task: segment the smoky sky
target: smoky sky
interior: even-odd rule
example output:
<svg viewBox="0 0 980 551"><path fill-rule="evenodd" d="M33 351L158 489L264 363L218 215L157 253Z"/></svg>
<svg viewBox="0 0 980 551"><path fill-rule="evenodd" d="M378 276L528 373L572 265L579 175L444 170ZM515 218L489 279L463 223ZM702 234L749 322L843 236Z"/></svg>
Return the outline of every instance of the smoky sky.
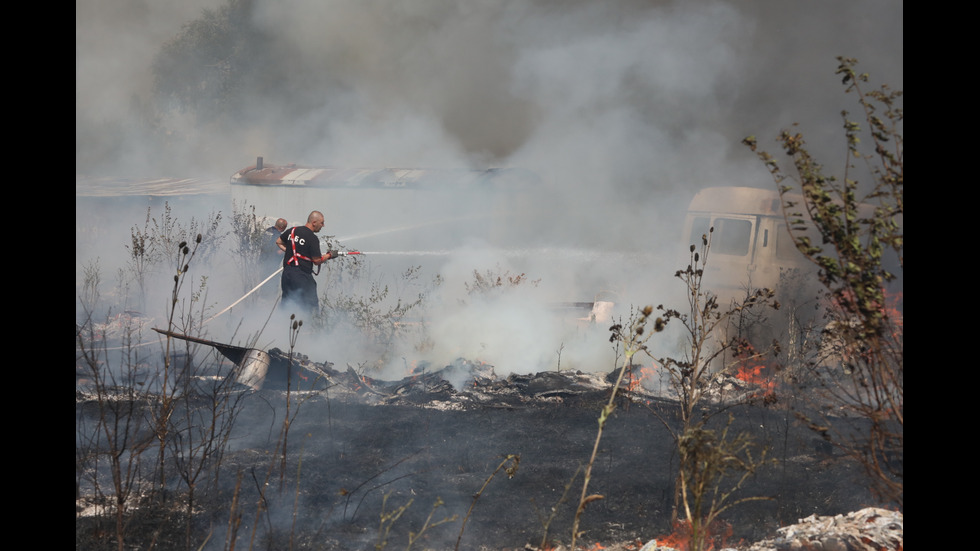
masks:
<svg viewBox="0 0 980 551"><path fill-rule="evenodd" d="M697 189L719 185L772 186L771 177L739 140L755 134L761 146L775 150L778 131L795 123L829 165L844 160L840 111L857 108L834 73L838 56L856 57L875 83L903 88L903 3L892 0L609 1L325 0L254 1L249 24L257 40L251 86L235 90L239 111L233 119L204 121L192 111L164 111L154 104L153 61L164 46L180 34L182 26L223 5L220 1L89 0L76 3L76 173L85 177L196 177L224 179L261 156L269 163L323 166L451 168L521 167L539 173L552 193L538 220L544 226L573 212L582 242L645 246L652 242L675 245L677 215Z"/></svg>
<svg viewBox="0 0 980 551"><path fill-rule="evenodd" d="M561 176L571 173L631 192L732 179L732 169L759 177L737 140L750 133L764 139L792 122L800 122L817 143L838 126L837 114L845 101L834 71L838 54L856 58L878 81L902 88L903 8L895 1L603 2L496 2L433 0L406 2L288 0L255 3L250 27L262 41L260 71L278 79L249 96L249 90L236 91L247 108L235 124L196 125L191 114L168 113L163 123L183 145L171 151L188 157L167 159L188 169L224 175L262 155L269 161L362 166L525 166ZM152 58L189 22L222 5L215 0L159 3L97 0L76 5L76 144L88 158L102 151L109 157L92 164L103 171L134 170L134 161L145 160L151 169L153 156L135 143L110 148L120 131L137 138L134 117L147 112L152 101Z"/></svg>

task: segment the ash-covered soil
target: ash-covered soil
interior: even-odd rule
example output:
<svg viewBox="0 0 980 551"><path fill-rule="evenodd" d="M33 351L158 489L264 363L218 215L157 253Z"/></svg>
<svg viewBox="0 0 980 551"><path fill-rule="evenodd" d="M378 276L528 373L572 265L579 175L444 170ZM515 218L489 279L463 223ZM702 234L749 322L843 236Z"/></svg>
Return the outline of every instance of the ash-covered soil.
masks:
<svg viewBox="0 0 980 551"><path fill-rule="evenodd" d="M187 501L173 494L161 500L165 506L140 506L127 521L127 548L186 549L188 539L202 549L436 549L501 550L568 543L583 484L583 473L597 438L600 412L609 399L611 387L593 383L604 377L564 372L497 379L475 376L461 392L436 375L393 384L362 379L359 388L352 376L319 367L334 379L324 389L294 391L272 388L243 393L226 454L210 463L209 484L200 483L189 539L185 513L174 507ZM731 431L748 432L775 461L750 478L735 498L765 497L738 505L721 517L730 528L726 543L733 548L772 536L776 529L812 514L836 515L876 504L858 465L823 444L810 430L795 421L787 400L731 406L715 418L723 424L732 413ZM677 464L676 446L669 427L677 428L676 404L641 393L624 393L604 427L587 492L599 496L581 514L579 543L586 548L647 541L672 533L670 518ZM109 514L100 517L76 516L76 549L106 549L115 530ZM76 393L76 418L94 415L97 409L91 399ZM284 462L277 451L285 419L290 418Z"/></svg>

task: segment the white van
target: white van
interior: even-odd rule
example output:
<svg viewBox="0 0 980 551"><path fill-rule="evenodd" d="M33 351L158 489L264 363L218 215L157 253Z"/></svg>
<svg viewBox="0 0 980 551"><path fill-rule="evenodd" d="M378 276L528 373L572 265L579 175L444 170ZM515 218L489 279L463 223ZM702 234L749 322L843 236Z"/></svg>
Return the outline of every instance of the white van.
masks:
<svg viewBox="0 0 980 551"><path fill-rule="evenodd" d="M699 191L690 203L685 222L685 243L700 247L704 236L713 227L704 280L707 289L715 293L726 302L730 298L744 296L748 290L764 288L777 289L781 276L793 270L805 273L816 272L816 267L798 251L787 230L778 191L771 189L744 187L711 187Z"/></svg>

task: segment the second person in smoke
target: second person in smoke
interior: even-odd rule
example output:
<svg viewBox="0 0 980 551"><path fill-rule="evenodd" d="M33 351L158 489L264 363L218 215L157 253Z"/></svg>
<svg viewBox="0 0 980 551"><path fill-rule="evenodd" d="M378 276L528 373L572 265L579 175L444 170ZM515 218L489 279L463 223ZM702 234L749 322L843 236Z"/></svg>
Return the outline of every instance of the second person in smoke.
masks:
<svg viewBox="0 0 980 551"><path fill-rule="evenodd" d="M287 221L283 218L278 218L274 225L266 229L263 233L263 241L261 249L262 262L267 262L271 265L277 264L282 260L283 250L278 245L278 237L285 231L288 226Z"/></svg>
<svg viewBox="0 0 980 551"><path fill-rule="evenodd" d="M301 308L304 313L315 315L319 310L316 282L314 278L313 267L318 266L327 260L339 256L338 251L329 251L325 254L321 254L319 239L316 235L324 225L324 215L318 211L311 211L306 224L285 230L276 240L276 244L283 252L283 271L281 277L282 301L284 305Z"/></svg>

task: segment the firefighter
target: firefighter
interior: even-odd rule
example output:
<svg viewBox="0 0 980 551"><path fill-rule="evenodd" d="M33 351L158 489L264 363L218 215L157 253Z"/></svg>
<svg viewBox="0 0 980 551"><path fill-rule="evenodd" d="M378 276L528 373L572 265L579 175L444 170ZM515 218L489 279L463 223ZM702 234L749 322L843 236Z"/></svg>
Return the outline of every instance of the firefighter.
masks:
<svg viewBox="0 0 980 551"><path fill-rule="evenodd" d="M268 263L272 265L281 263L283 253L282 249L278 246L278 238L284 232L288 226L287 220L283 218L278 218L274 225L266 229L263 233L263 240L261 248L261 255L263 263Z"/></svg>
<svg viewBox="0 0 980 551"><path fill-rule="evenodd" d="M337 250L329 250L321 256L319 239L316 235L324 225L324 215L318 211L311 211L305 225L293 227L282 232L275 242L283 254L283 269L281 277L282 301L288 307L298 307L305 313L315 315L320 311L313 269L315 265L319 274L319 265L327 260L341 256Z"/></svg>

